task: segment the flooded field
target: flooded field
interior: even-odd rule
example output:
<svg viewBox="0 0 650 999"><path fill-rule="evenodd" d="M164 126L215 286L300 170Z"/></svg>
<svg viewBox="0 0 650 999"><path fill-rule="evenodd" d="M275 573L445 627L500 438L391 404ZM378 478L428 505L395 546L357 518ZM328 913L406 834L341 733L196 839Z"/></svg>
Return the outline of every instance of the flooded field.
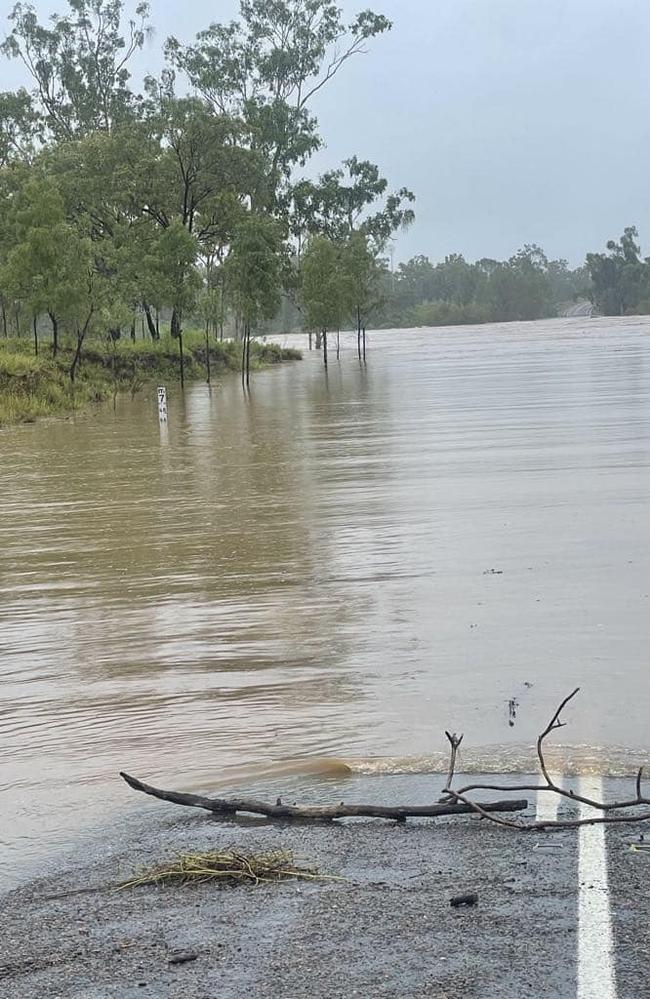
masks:
<svg viewBox="0 0 650 999"><path fill-rule="evenodd" d="M650 320L577 319L505 326L371 334L367 366L359 366L351 337L325 375L319 353L305 354L305 361L258 373L249 399L236 378L170 395L170 425L160 429L155 396L121 401L89 417L0 432L0 867L9 883L93 822L115 823L134 797L116 776L122 768L162 786L198 789L299 785L305 795L354 794L358 775L433 772L445 768L445 728L464 731L464 770L530 769L532 742L561 698L579 684L583 689L556 744L557 765L574 772L628 773L650 757L650 512Z"/></svg>

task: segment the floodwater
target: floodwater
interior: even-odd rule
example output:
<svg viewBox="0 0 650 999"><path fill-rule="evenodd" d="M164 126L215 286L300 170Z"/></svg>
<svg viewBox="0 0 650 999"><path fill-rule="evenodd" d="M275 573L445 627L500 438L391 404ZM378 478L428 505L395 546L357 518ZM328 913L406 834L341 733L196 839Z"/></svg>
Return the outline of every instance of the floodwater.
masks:
<svg viewBox="0 0 650 999"><path fill-rule="evenodd" d="M155 392L140 400L123 399L84 419L50 422L0 432L0 864L8 878L67 844L88 823L114 824L136 799L116 775L123 768L164 788L278 788L295 779L306 794L326 796L330 778L354 791L355 774L427 773L445 767L445 729L464 732L464 770L530 769L531 746L559 701L577 685L583 691L565 715L569 727L554 735L553 765L575 772L628 773L650 758L650 320L572 319L532 324L371 334L367 366L359 365L351 337L325 374L320 355L256 374L250 399L235 377L171 394L169 427L159 427Z"/></svg>

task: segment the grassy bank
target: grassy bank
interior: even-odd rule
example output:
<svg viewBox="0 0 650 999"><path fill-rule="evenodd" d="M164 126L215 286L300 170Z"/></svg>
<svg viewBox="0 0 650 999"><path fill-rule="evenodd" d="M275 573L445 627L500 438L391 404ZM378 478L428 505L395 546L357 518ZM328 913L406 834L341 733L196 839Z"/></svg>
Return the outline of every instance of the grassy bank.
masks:
<svg viewBox="0 0 650 999"><path fill-rule="evenodd" d="M178 342L165 338L158 343L124 340L113 343L89 342L83 351L81 364L73 386L69 374L73 353L72 345L63 345L56 360L52 358L49 343L42 346L38 357L34 356L34 345L26 339L0 340L0 426L33 421L41 417L66 414L109 399L117 392L136 393L153 382L160 381L170 384L180 381ZM200 334L189 333L184 335L185 381L206 378L206 355L205 338ZM210 345L210 365L213 379L226 372L239 370L241 362L241 348L237 343L212 341ZM252 343L251 364L254 368L301 358L300 352L270 344Z"/></svg>

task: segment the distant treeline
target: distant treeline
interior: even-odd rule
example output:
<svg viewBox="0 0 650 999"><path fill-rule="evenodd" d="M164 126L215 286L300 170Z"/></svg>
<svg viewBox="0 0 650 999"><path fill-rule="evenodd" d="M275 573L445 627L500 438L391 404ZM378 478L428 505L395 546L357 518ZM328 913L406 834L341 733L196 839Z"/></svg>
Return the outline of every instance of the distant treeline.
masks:
<svg viewBox="0 0 650 999"><path fill-rule="evenodd" d="M398 267L395 273L386 276L385 300L377 315L378 324L387 327L408 327L539 319L557 315L568 306L589 294L589 275L585 266L572 271L565 260L549 260L539 246L527 245L507 261L485 258L470 264L461 254L448 255L442 263L432 264L426 256L418 256Z"/></svg>
<svg viewBox="0 0 650 999"><path fill-rule="evenodd" d="M565 314L578 302L591 302L596 314L616 316L650 313L650 258L642 258L636 227L627 227L619 241L607 242L607 252L589 253L583 266L571 270L566 260L549 260L541 248L529 244L506 261L484 258L471 264L460 254L451 254L435 265L425 256L417 256L397 268L394 274L386 273L384 277L384 297L376 312L375 324L385 328L442 325L540 319Z"/></svg>
<svg viewBox="0 0 650 999"><path fill-rule="evenodd" d="M595 314L615 316L650 313L650 258L642 258L636 227L627 227L619 241L608 241L607 252L588 254L584 266L572 269L564 259L550 260L538 245L526 245L509 259L502 261L485 257L471 264L460 254L449 254L443 262L433 263L427 256L418 255L391 271L387 260L378 260L379 273L367 319L374 328L404 328L535 320L569 314L578 303L591 304ZM275 332L302 329L303 314L285 299L280 313L270 328Z"/></svg>

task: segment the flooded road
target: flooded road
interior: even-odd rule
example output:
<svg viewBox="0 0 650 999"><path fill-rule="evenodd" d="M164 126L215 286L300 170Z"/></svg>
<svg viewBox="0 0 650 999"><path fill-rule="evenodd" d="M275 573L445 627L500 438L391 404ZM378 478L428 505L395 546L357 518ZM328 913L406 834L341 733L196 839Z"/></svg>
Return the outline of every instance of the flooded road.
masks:
<svg viewBox="0 0 650 999"><path fill-rule="evenodd" d="M531 744L561 698L577 685L584 688L555 744L564 767L573 772L627 773L650 758L650 319L574 319L520 325L372 334L367 367L358 365L351 338L326 375L316 352L297 363L256 374L251 399L246 399L236 378L170 395L170 426L160 430L155 397L122 401L87 419L47 423L0 432L0 877L10 882L92 822L112 823L134 797L115 776L122 768L162 786L196 789L286 786L283 774L298 774L306 793L327 795L329 779L354 787L355 774L439 771L445 764L445 728L465 731L463 769L515 770L530 767Z"/></svg>

